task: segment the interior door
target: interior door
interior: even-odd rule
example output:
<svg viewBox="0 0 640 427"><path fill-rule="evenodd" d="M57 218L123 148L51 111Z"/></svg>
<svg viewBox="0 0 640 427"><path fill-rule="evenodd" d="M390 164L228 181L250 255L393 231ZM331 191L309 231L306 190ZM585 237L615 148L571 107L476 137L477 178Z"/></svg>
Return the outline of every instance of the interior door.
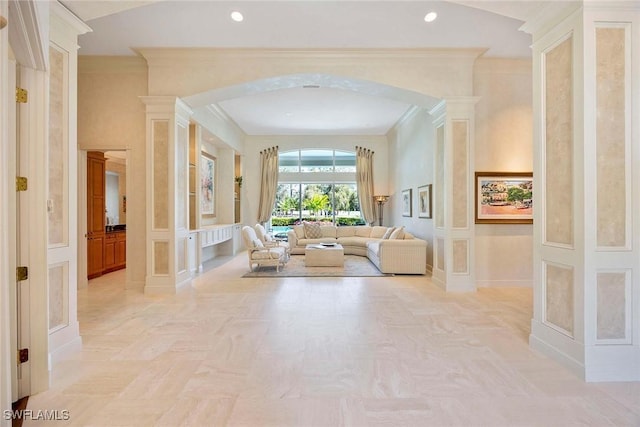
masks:
<svg viewBox="0 0 640 427"><path fill-rule="evenodd" d="M87 270L87 274L89 279L102 275L105 267L104 263L105 259L104 253L105 249L105 160L103 152L87 152L87 259L88 263Z"/></svg>
<svg viewBox="0 0 640 427"><path fill-rule="evenodd" d="M27 190L19 189L17 177L25 176L27 170L27 159L26 144L21 143L21 134L27 124L26 104L17 101L10 104L10 138L11 156L14 160L12 174L16 176L15 208L15 217L10 218L10 245L16 249L11 256L10 264L12 268L28 265L28 221L26 221L28 209L27 184ZM12 368L12 396L14 401L30 395L31 374L30 363L20 350L30 348L30 279L20 280L16 271L16 280L13 287L13 293L15 312L13 316L14 332L12 339L14 347ZM12 61L9 68L10 87L20 87L20 70L16 62Z"/></svg>

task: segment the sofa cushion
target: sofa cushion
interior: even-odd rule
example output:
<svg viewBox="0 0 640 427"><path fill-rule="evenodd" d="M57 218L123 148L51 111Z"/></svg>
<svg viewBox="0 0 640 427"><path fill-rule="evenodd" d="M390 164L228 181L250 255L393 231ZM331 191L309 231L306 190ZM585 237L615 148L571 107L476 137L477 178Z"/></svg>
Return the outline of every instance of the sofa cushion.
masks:
<svg viewBox="0 0 640 427"><path fill-rule="evenodd" d="M345 237L341 237L337 239L338 243L344 246L356 246L366 248L367 243L371 241L375 241L379 239L374 239L366 237L350 236Z"/></svg>
<svg viewBox="0 0 640 427"><path fill-rule="evenodd" d="M371 233L369 237L374 238L382 238L386 231L387 231L387 227L379 226L376 226L372 227Z"/></svg>
<svg viewBox="0 0 640 427"><path fill-rule="evenodd" d="M395 227L389 227L381 238L382 239L384 240L389 239L390 235L392 234L395 229Z"/></svg>
<svg viewBox="0 0 640 427"><path fill-rule="evenodd" d="M336 228L336 236L337 238L344 237L350 237L355 235L355 231L356 227L354 226L341 226Z"/></svg>
<svg viewBox="0 0 640 427"><path fill-rule="evenodd" d="M304 228L305 238L310 239L315 239L320 238L322 237L322 233L321 228L319 224L316 224L304 222L303 224Z"/></svg>
<svg viewBox="0 0 640 427"><path fill-rule="evenodd" d="M296 234L297 239L300 239L305 238L304 226L302 225L295 225L294 224L293 229Z"/></svg>
<svg viewBox="0 0 640 427"><path fill-rule="evenodd" d="M358 226L356 227L355 228L355 236L362 237L370 237L372 227L368 226Z"/></svg>
<svg viewBox="0 0 640 427"><path fill-rule="evenodd" d="M397 228L393 231L389 237L389 240L402 240L404 237L404 226Z"/></svg>
<svg viewBox="0 0 640 427"><path fill-rule="evenodd" d="M323 238L327 237L336 238L336 231L337 227L336 227L332 225L328 226L322 226L320 227L321 233L321 237Z"/></svg>

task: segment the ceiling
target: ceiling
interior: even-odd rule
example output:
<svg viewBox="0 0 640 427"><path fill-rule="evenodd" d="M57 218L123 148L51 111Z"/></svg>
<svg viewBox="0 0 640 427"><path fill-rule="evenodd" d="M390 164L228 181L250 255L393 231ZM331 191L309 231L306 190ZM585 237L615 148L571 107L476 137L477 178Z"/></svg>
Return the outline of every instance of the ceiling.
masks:
<svg viewBox="0 0 640 427"><path fill-rule="evenodd" d="M518 29L529 15L540 6L541 1L367 1L317 1L307 0L285 1L225 1L209 0L117 1L63 0L63 4L88 24L94 31L79 37L80 55L136 55L136 48L162 47L273 48L475 48L486 49L485 56L530 58L531 37ZM378 96L321 85L305 89L302 85L218 100L215 106L226 113L248 135L300 134L383 135L416 103L401 96ZM244 15L243 22L234 22L229 16L235 9ZM429 24L424 21L425 14L431 11L438 12L438 18Z"/></svg>

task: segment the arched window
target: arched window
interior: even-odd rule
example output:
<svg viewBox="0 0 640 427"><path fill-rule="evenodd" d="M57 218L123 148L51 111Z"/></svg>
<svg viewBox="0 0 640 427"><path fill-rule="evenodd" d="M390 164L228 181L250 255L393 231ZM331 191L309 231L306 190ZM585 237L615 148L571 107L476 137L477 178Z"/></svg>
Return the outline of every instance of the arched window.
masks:
<svg viewBox="0 0 640 427"><path fill-rule="evenodd" d="M364 225L358 202L355 174L356 170L356 159L355 152L329 149L305 149L279 153L279 184L271 220L272 232L283 235L293 225L302 221L328 222L338 225Z"/></svg>

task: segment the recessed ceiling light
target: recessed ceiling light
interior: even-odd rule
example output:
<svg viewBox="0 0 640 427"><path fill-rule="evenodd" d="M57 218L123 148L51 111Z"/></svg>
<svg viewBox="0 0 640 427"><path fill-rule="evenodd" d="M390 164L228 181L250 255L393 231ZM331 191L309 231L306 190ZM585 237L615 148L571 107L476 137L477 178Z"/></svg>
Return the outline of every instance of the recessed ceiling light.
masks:
<svg viewBox="0 0 640 427"><path fill-rule="evenodd" d="M237 22L240 22L244 20L242 13L241 13L238 11L233 11L230 16L231 16L231 19Z"/></svg>
<svg viewBox="0 0 640 427"><path fill-rule="evenodd" d="M432 12L427 13L424 18L425 22L433 22L437 17L437 13L432 11Z"/></svg>

